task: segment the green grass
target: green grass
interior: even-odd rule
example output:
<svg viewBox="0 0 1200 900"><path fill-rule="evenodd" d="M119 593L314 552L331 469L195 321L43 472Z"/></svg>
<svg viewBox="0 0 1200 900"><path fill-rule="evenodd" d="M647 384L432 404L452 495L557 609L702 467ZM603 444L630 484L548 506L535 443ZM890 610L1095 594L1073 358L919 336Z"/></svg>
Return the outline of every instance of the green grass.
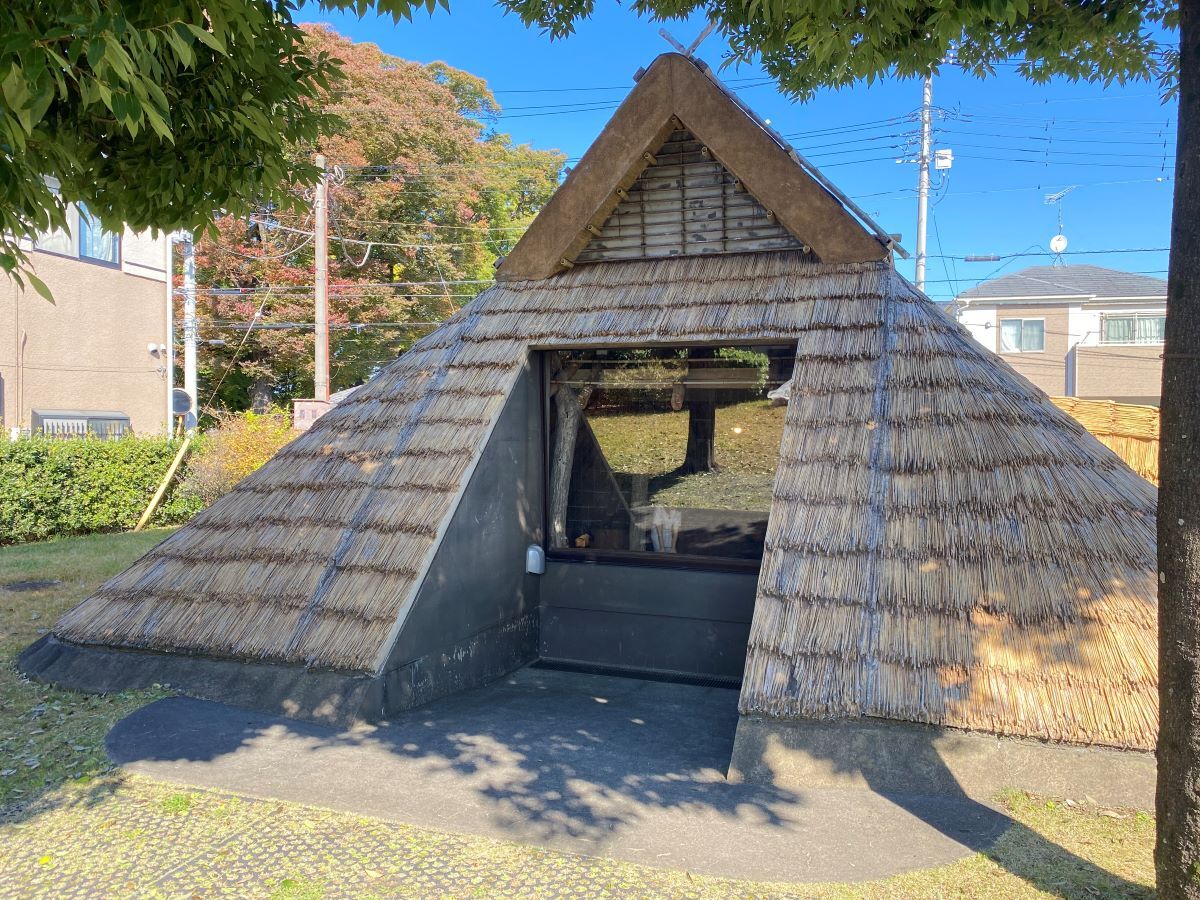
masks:
<svg viewBox="0 0 1200 900"><path fill-rule="evenodd" d="M633 413L589 416L588 420L609 464L616 472L647 475L652 477L650 503L661 506L768 511L787 407L775 407L767 400L754 400L721 408L717 410L716 435L716 456L719 472L678 477L670 474L682 464L687 443L688 412Z"/></svg>
<svg viewBox="0 0 1200 900"><path fill-rule="evenodd" d="M169 534L169 529L156 529L148 532L98 535L0 547L0 806L28 801L42 791L73 778L90 778L111 768L103 749L103 737L114 722L160 694L150 691L97 695L69 691L30 682L16 670L16 657L20 651L47 631L58 617ZM59 583L41 590L13 592L3 589L5 584L35 580L53 580Z"/></svg>
<svg viewBox="0 0 1200 900"><path fill-rule="evenodd" d="M871 897L1062 897L1149 898L1154 897L1154 819L1145 813L1104 808L1088 803L1069 804L1012 791L997 799L1015 823L990 850L950 866L907 874L879 883L885 890L868 892Z"/></svg>
<svg viewBox="0 0 1200 900"><path fill-rule="evenodd" d="M138 533L101 534L0 547L0 654L11 656L45 632L57 617L83 599L102 582L117 574L171 533L174 529L153 529ZM27 592L3 591L3 584L30 580L56 580L62 583L43 590Z"/></svg>
<svg viewBox="0 0 1200 900"><path fill-rule="evenodd" d="M180 793L174 793L163 799L160 805L163 811L169 813L179 815L185 814L190 811L194 803L194 796L190 794Z"/></svg>
<svg viewBox="0 0 1200 900"><path fill-rule="evenodd" d="M270 900L321 900L325 895L324 885L301 876L282 878L270 893Z"/></svg>

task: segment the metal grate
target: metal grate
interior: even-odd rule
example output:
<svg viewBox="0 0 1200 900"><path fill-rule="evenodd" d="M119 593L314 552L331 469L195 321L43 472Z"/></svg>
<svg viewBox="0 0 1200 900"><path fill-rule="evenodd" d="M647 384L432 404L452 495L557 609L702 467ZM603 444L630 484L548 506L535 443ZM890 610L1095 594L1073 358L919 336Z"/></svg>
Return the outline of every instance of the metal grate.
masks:
<svg viewBox="0 0 1200 900"><path fill-rule="evenodd" d="M746 192L734 176L686 129L678 129L670 135L596 235L576 258L576 262L637 259L708 253L723 253L808 248L778 223L772 214L754 197Z"/></svg>

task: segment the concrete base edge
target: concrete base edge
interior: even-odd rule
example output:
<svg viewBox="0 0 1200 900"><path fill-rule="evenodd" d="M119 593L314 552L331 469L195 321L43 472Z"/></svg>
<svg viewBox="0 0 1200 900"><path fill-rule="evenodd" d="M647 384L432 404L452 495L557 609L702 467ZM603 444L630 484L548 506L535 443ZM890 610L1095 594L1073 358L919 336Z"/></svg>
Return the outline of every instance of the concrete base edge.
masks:
<svg viewBox="0 0 1200 900"><path fill-rule="evenodd" d="M66 643L48 634L22 652L18 661L19 668L33 679L77 690L104 692L149 688L158 684L192 696L268 713L341 727L361 719L368 696L374 692L377 676L314 670L296 666L106 648Z"/></svg>
<svg viewBox="0 0 1200 900"><path fill-rule="evenodd" d="M361 722L374 722L446 695L482 686L536 659L538 626L536 611L490 628L381 675L308 669L299 666L71 644L48 634L24 650L18 658L19 669L32 679L71 689L98 692L144 689L159 685L187 695L252 710L339 727Z"/></svg>
<svg viewBox="0 0 1200 900"><path fill-rule="evenodd" d="M1152 810L1157 770L1153 753L1057 744L875 719L824 721L781 720L743 715L738 723L729 774L730 780L767 784L791 790L866 787L882 794L950 794L988 800L1007 788L1048 796L1082 800L1089 797L1102 804Z"/></svg>

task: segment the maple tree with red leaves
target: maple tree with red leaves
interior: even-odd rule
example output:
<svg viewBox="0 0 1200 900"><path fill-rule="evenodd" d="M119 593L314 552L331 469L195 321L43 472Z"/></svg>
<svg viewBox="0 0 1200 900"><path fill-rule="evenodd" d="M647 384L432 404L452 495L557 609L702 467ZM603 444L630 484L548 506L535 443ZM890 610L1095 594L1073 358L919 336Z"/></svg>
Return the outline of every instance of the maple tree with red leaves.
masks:
<svg viewBox="0 0 1200 900"><path fill-rule="evenodd" d="M440 63L424 65L389 56L372 44L351 42L324 26L302 26L311 52L326 51L340 62L343 74L323 106L340 121L315 147L294 147L294 154L324 153L335 168L330 184L329 216L331 387L335 391L357 384L471 299L492 278L495 259L508 251L558 184L564 155L516 144L491 126L500 108L482 79ZM219 385L212 407L259 409L312 393L314 276L311 215L265 211L249 220L225 217L196 246L202 402Z"/></svg>

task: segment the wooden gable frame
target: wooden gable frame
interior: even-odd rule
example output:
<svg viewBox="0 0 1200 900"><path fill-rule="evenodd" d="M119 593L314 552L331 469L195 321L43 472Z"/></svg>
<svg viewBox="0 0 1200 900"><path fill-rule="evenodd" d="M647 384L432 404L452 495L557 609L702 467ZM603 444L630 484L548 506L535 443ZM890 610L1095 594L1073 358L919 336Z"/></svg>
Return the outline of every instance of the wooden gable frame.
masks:
<svg viewBox="0 0 1200 900"><path fill-rule="evenodd" d="M497 270L497 280L543 279L569 267L598 231L674 129L684 126L760 201L791 234L808 246L821 262L834 264L887 259L891 248L882 237L869 231L835 194L812 176L780 142L693 60L674 52L657 57L593 144Z"/></svg>

